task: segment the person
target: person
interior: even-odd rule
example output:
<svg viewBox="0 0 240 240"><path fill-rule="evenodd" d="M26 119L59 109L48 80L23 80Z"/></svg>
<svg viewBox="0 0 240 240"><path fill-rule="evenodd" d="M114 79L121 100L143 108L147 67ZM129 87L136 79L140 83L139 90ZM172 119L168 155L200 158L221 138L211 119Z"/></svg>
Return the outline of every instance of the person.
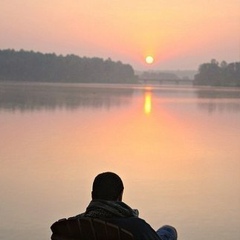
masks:
<svg viewBox="0 0 240 240"><path fill-rule="evenodd" d="M138 210L132 208L122 201L123 197L123 193L124 187L123 183L121 179L116 173L110 172L101 173L95 177L92 187L92 199L87 207L85 212L78 215L73 218L79 218L86 217L103 219L108 222L116 225L132 233L135 240L177 240L177 232L175 228L169 225L166 225L160 228L156 231L144 220L140 218Z"/></svg>

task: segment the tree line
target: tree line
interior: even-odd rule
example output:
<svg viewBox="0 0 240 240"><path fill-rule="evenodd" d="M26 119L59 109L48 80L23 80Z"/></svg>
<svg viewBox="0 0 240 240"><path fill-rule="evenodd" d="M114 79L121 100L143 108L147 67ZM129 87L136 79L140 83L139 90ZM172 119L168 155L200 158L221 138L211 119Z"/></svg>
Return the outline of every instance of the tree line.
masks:
<svg viewBox="0 0 240 240"><path fill-rule="evenodd" d="M223 86L236 87L240 87L240 62L227 63L225 60L220 63L214 59L209 63L205 63L200 65L198 72L195 76L194 79L194 84L197 85Z"/></svg>
<svg viewBox="0 0 240 240"><path fill-rule="evenodd" d="M0 50L0 81L9 81L52 82L64 82L87 83L137 83L137 78L131 65L123 63L119 61L115 62L109 58L106 60L96 57L92 58L84 57L80 57L72 54L64 56L60 55L59 56L54 53L49 53L45 54L38 52L20 50L19 52L11 49Z"/></svg>

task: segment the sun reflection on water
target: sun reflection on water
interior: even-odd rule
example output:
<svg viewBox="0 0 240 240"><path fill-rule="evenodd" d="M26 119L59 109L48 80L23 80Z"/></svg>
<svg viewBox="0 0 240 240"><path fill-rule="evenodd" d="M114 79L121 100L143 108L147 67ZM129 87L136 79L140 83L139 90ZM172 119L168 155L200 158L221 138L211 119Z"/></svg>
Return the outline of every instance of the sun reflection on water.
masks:
<svg viewBox="0 0 240 240"><path fill-rule="evenodd" d="M144 103L144 111L146 115L150 114L152 110L152 95L151 91L148 90L145 94Z"/></svg>

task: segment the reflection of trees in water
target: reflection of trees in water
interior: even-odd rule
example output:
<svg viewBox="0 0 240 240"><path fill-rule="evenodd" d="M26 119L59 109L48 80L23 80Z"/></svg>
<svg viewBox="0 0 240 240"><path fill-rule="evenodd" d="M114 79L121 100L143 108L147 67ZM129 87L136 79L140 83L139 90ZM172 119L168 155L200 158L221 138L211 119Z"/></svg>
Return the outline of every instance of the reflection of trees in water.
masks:
<svg viewBox="0 0 240 240"><path fill-rule="evenodd" d="M199 109L210 113L227 111L232 112L240 112L240 90L213 88L195 88L194 90L190 88L149 88L151 89L143 88L137 89L116 85L95 85L73 84L26 84L21 84L0 83L0 110L3 109L13 111L18 110L23 111L48 110L64 109L71 110L82 108L99 108L109 109L115 107L125 106L131 103L133 95L145 93L150 91L160 98L165 98L169 99L173 98L186 99L197 99L197 105Z"/></svg>
<svg viewBox="0 0 240 240"><path fill-rule="evenodd" d="M109 109L113 107L118 107L129 104L133 93L133 89L121 88L114 87L110 88L106 87L82 87L81 85L39 84L0 84L0 109L6 109L14 111L17 110L23 111L46 110L65 109L72 110L79 108L102 108Z"/></svg>
<svg viewBox="0 0 240 240"><path fill-rule="evenodd" d="M240 99L239 102L231 102L223 101L225 102L220 102L217 100L209 99L208 101L200 102L198 105L198 106L200 110L204 110L210 113L219 112L227 112L225 111L232 112L240 112Z"/></svg>
<svg viewBox="0 0 240 240"><path fill-rule="evenodd" d="M210 112L208 113L221 112L227 112L225 111L232 112L240 112L240 90L228 89L202 89L196 91L198 97L200 101L198 101L198 106L200 110L204 110Z"/></svg>

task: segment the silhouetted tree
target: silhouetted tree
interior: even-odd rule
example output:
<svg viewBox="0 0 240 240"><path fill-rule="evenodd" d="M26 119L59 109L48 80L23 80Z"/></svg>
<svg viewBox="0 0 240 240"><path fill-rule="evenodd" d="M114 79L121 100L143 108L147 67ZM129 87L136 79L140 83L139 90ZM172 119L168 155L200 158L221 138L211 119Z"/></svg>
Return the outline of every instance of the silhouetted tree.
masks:
<svg viewBox="0 0 240 240"><path fill-rule="evenodd" d="M104 60L100 58L94 58L80 57L75 55L59 56L53 53L49 54L45 54L37 52L20 50L20 51L11 50L0 50L0 80L9 81L23 81L54 82L64 82L95 83L137 83L137 78L134 73L133 69L130 65L121 63L120 61L114 62L110 59Z"/></svg>
<svg viewBox="0 0 240 240"><path fill-rule="evenodd" d="M194 82L195 85L200 85L219 86L235 86L240 87L240 62L231 63L229 64L228 65L226 61L222 61L220 64L214 59L209 63L205 63L200 65L198 73L195 75Z"/></svg>

